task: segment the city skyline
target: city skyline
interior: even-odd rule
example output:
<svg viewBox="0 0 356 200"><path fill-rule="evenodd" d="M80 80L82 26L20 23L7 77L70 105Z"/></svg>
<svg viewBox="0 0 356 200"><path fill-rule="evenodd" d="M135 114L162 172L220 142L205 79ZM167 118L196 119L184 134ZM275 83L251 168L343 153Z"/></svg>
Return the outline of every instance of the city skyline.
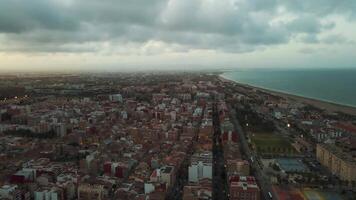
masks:
<svg viewBox="0 0 356 200"><path fill-rule="evenodd" d="M355 63L356 41L356 0L124 0L1 0L0 8L0 200L228 200L356 200L356 102L356 67Z"/></svg>
<svg viewBox="0 0 356 200"><path fill-rule="evenodd" d="M328 0L312 1L290 1L272 0L264 1L230 0L216 1L188 0L120 1L67 0L63 1L49 0L37 0L29 2L4 0L0 8L0 72L23 71L124 71L151 70L185 70L251 68L353 68L356 36L356 2L350 0L332 1Z"/></svg>

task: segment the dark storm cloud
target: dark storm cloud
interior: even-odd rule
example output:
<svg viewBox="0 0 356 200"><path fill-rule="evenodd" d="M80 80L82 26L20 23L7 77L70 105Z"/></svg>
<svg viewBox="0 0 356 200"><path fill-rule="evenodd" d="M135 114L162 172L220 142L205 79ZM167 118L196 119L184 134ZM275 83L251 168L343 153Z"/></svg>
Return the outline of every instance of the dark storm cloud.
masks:
<svg viewBox="0 0 356 200"><path fill-rule="evenodd" d="M160 0L66 0L62 1L56 0L1 0L0 11L0 36L2 36L0 51L16 51L73 52L100 51L102 46L93 47L93 43L107 42L110 46L123 45L130 43L142 44L151 40L184 46L188 49L211 49L232 52L244 52L262 48L269 45L284 44L296 37L302 38L297 40L306 43L331 43L346 42L340 38L318 40L317 36L324 31L333 29L335 25L331 22L327 23L321 21L326 17L333 14L339 15L350 20L355 16L356 4L354 0L323 0L303 1L281 0L188 0L172 0L168 1ZM271 23L280 16L280 8L283 8L285 13L293 14L293 19L276 23Z"/></svg>
<svg viewBox="0 0 356 200"><path fill-rule="evenodd" d="M54 4L49 1L41 0L26 1L20 0L2 0L0 6L0 31L7 33L19 33L36 29L64 30L72 31L78 27L79 23L76 19L72 18L67 12L58 5Z"/></svg>
<svg viewBox="0 0 356 200"><path fill-rule="evenodd" d="M278 4L279 3L286 6L291 12L302 13L312 13L319 16L326 15L333 13L336 13L346 15L354 15L356 10L356 1L352 0L314 0L309 1L307 0L296 1L290 0L279 0Z"/></svg>
<svg viewBox="0 0 356 200"><path fill-rule="evenodd" d="M80 20L91 23L119 23L138 24L153 25L157 16L165 6L165 1L161 0L151 0L147 1L141 0L100 0L102 1L94 0L74 0L68 9L80 18Z"/></svg>

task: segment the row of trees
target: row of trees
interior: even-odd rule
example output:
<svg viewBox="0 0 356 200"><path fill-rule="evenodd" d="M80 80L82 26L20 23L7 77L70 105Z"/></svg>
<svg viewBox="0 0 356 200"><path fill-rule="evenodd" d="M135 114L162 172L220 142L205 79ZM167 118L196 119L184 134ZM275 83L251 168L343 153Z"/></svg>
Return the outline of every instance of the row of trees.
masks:
<svg viewBox="0 0 356 200"><path fill-rule="evenodd" d="M291 154L295 153L293 149L289 147L279 147L269 146L263 147L257 146L257 151L261 153L278 153Z"/></svg>
<svg viewBox="0 0 356 200"><path fill-rule="evenodd" d="M53 130L47 131L49 132L40 133L36 133L31 131L31 130L24 129L20 129L18 130L10 130L4 131L5 136L6 135L10 135L22 137L36 138L41 139L48 139L55 138L57 136L55 132Z"/></svg>
<svg viewBox="0 0 356 200"><path fill-rule="evenodd" d="M249 124L249 129L253 129L252 131L258 132L262 131L263 132L273 132L277 129L276 128L273 122L268 120L264 119L259 115L247 104L242 107L236 107L237 112L239 113L237 116L238 119L242 124L243 125Z"/></svg>

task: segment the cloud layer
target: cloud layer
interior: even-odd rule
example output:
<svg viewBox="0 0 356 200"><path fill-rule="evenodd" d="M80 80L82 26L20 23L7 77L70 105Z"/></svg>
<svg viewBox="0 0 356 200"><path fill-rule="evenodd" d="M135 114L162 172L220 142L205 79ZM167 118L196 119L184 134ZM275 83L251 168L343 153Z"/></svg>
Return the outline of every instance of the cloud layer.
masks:
<svg viewBox="0 0 356 200"><path fill-rule="evenodd" d="M242 66L255 67L351 67L355 64L356 40L356 0L206 0L30 0L0 0L0 71L7 71L11 69L75 69L140 69L150 65L154 69L161 67L170 67L191 69L191 66L210 67L237 67Z"/></svg>
<svg viewBox="0 0 356 200"><path fill-rule="evenodd" d="M303 0L299 1L289 0L151 0L36 0L29 1L23 0L1 0L0 13L0 51L28 53L39 52L78 52L98 52L106 54L157 54L161 52L185 52L193 50L211 50L221 52L237 53L258 51L273 46L283 45L291 43L312 44L323 44L328 45L352 43L354 39L336 27L337 20L343 20L350 24L354 24L356 9L356 0Z"/></svg>

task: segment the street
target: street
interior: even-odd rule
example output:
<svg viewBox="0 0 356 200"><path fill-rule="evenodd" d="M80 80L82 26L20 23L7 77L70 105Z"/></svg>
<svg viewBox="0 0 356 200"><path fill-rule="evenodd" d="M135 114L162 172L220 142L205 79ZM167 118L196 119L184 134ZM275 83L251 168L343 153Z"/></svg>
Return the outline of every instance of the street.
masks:
<svg viewBox="0 0 356 200"><path fill-rule="evenodd" d="M227 195L228 193L226 175L225 164L223 151L222 144L220 137L221 134L220 129L220 124L219 117L216 104L214 104L213 109L213 124L214 128L213 143L213 193L213 199L216 200L228 200Z"/></svg>
<svg viewBox="0 0 356 200"><path fill-rule="evenodd" d="M242 146L242 152L250 163L252 170L255 173L253 174L258 182L261 190L262 196L265 200L272 199L275 199L273 193L270 181L267 179L264 173L261 169L257 160L258 157L255 152L251 151L246 140L245 134L241 126L236 117L236 111L228 103L228 108L230 115L231 122L232 122L239 136L240 145ZM272 194L272 198L270 196L270 194Z"/></svg>

